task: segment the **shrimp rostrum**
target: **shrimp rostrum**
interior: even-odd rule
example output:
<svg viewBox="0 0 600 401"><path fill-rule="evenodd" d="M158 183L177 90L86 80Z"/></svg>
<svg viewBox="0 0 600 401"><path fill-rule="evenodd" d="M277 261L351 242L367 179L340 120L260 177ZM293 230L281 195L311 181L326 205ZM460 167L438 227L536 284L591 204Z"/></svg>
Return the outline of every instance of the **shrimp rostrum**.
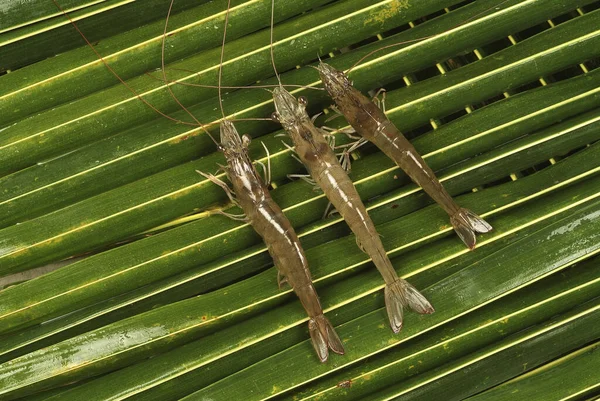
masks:
<svg viewBox="0 0 600 401"><path fill-rule="evenodd" d="M426 163L413 146L387 117L383 111L372 101L352 86L351 82L345 73L336 69L321 61L318 68L322 82L334 101L337 107L357 133L367 140L373 143L398 165L405 173L443 208L450 217L451 223L455 231L461 239L470 249L474 249L476 244L475 232L484 233L491 231L492 227L478 215L467 209L460 207L447 192L432 170Z"/></svg>
<svg viewBox="0 0 600 401"><path fill-rule="evenodd" d="M279 282L287 281L300 300L310 319L308 324L312 343L321 362L328 360L328 349L339 354L344 354L344 348L332 325L324 315L317 293L312 281L306 257L299 240L291 224L280 208L273 200L266 186L260 177L248 154L249 136L245 135L241 138L231 121L223 120L220 125L221 149L227 161L227 166L223 167L233 187L233 193L225 183L214 176L202 173L205 177L224 188L231 200L244 210L244 218L264 240L279 272Z"/></svg>
<svg viewBox="0 0 600 401"><path fill-rule="evenodd" d="M324 132L313 124L305 109L306 99L302 97L298 100L281 86L273 90L273 95L276 112L272 114L273 119L281 123L293 141L297 155L306 167L315 182L322 190L352 230L361 249L369 255L385 280L385 303L391 327L395 333L399 332L403 323L403 308L407 306L420 313L432 313L434 309L424 296L405 280L399 278L388 257L373 223L352 182L339 162L335 154L326 140Z"/></svg>

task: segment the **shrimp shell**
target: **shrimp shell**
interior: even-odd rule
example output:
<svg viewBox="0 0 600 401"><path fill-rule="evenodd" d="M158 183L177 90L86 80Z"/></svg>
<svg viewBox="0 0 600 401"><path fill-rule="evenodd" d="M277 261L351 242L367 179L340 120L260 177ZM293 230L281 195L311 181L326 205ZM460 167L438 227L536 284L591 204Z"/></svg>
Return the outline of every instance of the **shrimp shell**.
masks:
<svg viewBox="0 0 600 401"><path fill-rule="evenodd" d="M493 227L476 214L469 210L461 207L454 201L437 178L435 174L418 153L414 147L385 115L383 111L373 102L352 86L352 84L344 72L338 70L321 61L318 68L322 82L339 109L353 128L363 137L373 143L398 165L403 171L447 212L454 230L465 244L472 250L476 245L475 232L484 233L491 231Z"/></svg>
<svg viewBox="0 0 600 401"><path fill-rule="evenodd" d="M226 173L233 186L236 201L243 210L247 221L263 239L275 264L299 298L310 319L308 324L312 343L321 362L328 360L328 348L339 354L344 354L344 348L332 325L324 315L317 293L312 281L306 257L299 240L291 224L280 208L274 201L251 161L248 154L249 137L245 135L241 141L234 124L224 119L220 125L221 147L227 161Z"/></svg>
<svg viewBox="0 0 600 401"><path fill-rule="evenodd" d="M272 117L282 124L294 143L296 152L314 180L347 223L356 236L359 245L371 258L383 277L386 284L385 291L386 308L391 327L396 334L402 327L404 306L408 306L420 313L433 313L433 307L417 290L404 280L399 278L388 257L378 234L358 193L324 137L324 132L314 125L305 110L306 99L302 97L298 100L282 87L274 88L273 95L276 112Z"/></svg>

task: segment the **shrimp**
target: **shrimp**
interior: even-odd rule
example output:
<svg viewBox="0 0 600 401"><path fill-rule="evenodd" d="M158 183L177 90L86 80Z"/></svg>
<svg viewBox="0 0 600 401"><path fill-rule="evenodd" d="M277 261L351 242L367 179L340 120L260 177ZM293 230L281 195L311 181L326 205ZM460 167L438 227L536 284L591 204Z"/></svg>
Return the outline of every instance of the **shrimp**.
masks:
<svg viewBox="0 0 600 401"><path fill-rule="evenodd" d="M324 192L330 201L347 223L355 235L360 248L370 256L386 282L385 293L385 304L392 330L397 333L401 330L403 322L403 307L408 306L419 313L432 313L434 309L424 296L405 280L399 278L388 257L373 223L352 182L341 165L325 138L325 133L314 125L305 108L308 101L303 97L297 99L281 86L272 90L276 112L272 114L273 119L281 124L294 143L296 152L315 182Z"/></svg>
<svg viewBox="0 0 600 401"><path fill-rule="evenodd" d="M414 147L385 115L383 111L373 102L352 86L351 82L345 73L336 69L321 61L317 68L324 86L334 101L337 107L357 133L367 140L372 142L390 158L418 185L445 210L450 217L450 221L455 231L463 242L472 250L476 245L475 232L484 233L491 231L493 227L476 214L468 209L460 207L447 192L432 170L418 153Z"/></svg>
<svg viewBox="0 0 600 401"><path fill-rule="evenodd" d="M226 184L214 176L202 173L207 178L224 188L230 198L243 209L247 221L263 239L280 273L280 284L285 281L290 284L300 300L310 319L308 325L313 346L322 363L328 360L328 348L338 354L344 354L344 349L341 341L330 322L324 315L317 293L312 281L306 257L299 240L291 224L280 208L274 201L247 154L250 136L244 135L241 140L231 120L223 120L220 125L221 150L224 154L227 161L226 173L233 186L233 194Z"/></svg>
<svg viewBox="0 0 600 401"><path fill-rule="evenodd" d="M241 139L233 123L225 117L221 93L222 69L225 43L230 5L230 0L227 6L218 80L218 94L219 104L223 118L220 124L220 136L221 142L218 148L224 154L228 165L223 167L233 187L233 193L226 183L213 176L199 172L205 177L223 188L231 201L243 209L245 217L228 215L233 218L247 221L263 239L278 270L278 283L280 288L285 281L290 285L300 300L309 317L308 327L313 346L321 362L328 361L328 349L339 354L345 353L341 340L324 314L316 290L313 284L306 257L298 237L289 221L272 198L267 187L260 177L248 154L248 149L251 139L245 134ZM270 178L265 177L265 182L269 182ZM265 174L270 177L270 170Z"/></svg>

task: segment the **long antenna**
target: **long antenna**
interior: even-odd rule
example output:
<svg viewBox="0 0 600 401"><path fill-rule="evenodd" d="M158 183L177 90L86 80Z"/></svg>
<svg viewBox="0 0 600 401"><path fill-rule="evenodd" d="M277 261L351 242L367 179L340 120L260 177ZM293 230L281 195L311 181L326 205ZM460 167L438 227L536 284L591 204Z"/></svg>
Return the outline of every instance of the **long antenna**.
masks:
<svg viewBox="0 0 600 401"><path fill-rule="evenodd" d="M223 37L221 49L219 69L218 78L218 96L219 104L221 112L223 119L225 119L225 115L223 105L221 93L222 89L221 82L222 84L222 75L224 55L226 39L227 30L229 15L231 0L228 0L227 9L225 16L225 20Z"/></svg>
<svg viewBox="0 0 600 401"><path fill-rule="evenodd" d="M223 89L267 89L281 86L278 84L267 84L265 85L237 86L231 86L221 85L220 88ZM167 80L166 82L184 86L206 88L218 89L220 87L216 85L197 84L177 81L175 80ZM324 88L295 84L286 84L282 87L291 88L300 88L312 90L322 91L326 90ZM169 70L178 71L182 71L187 72L192 74L196 74L196 71L191 70L182 68L172 68ZM148 72L144 74L153 79L163 82L165 82L164 78L160 78L155 76Z"/></svg>
<svg viewBox="0 0 600 401"><path fill-rule="evenodd" d="M268 88L280 86L283 86L279 75L276 68L274 58L273 41L274 11L275 1L272 0L270 28L270 48L272 65L279 84L279 85L238 86L229 86L225 87L221 85L224 54L224 48L226 41L226 36L231 0L228 0L222 45L219 68L218 86L210 85L196 84L177 82L174 83L188 86L210 88L217 88L219 91L219 103L223 117L225 117L223 109L221 93L221 88L233 89L252 88ZM166 75L166 71L164 63L164 54L165 40L167 28L167 24L165 22L165 29L163 35L163 42L162 46L163 50L163 62L162 66L163 80L166 83L171 83L174 81L168 81ZM324 89L300 85L285 85L288 87L300 87L305 89L322 90ZM168 20L174 0L171 0L171 4L167 18ZM194 73L193 71L184 69L175 69L178 70ZM151 77L157 79L149 73L145 74Z"/></svg>
<svg viewBox="0 0 600 401"><path fill-rule="evenodd" d="M162 37L161 50L161 68L166 87L170 95L176 102L203 130L218 147L219 144L213 137L200 121L194 116L192 112L187 109L180 101L176 96L172 90L170 85L167 81L165 66L165 46L166 38L168 27L168 23L172 10L173 5L175 0L171 0L166 18Z"/></svg>
<svg viewBox="0 0 600 401"><path fill-rule="evenodd" d="M273 41L274 25L274 18L275 0L272 0L271 5L271 9L270 32L270 48L271 58L273 69L279 83L279 87L283 87L281 80L276 68L274 57L274 45Z"/></svg>
<svg viewBox="0 0 600 401"><path fill-rule="evenodd" d="M172 117L162 112L143 98L119 76L99 53L79 28L75 22L66 11L63 10L56 0L52 0L52 1L59 11L69 20L72 25L104 65L120 82L123 85L136 97L154 111L160 115L174 122L190 126L197 126L196 124L183 121ZM203 125L199 126L206 132L206 130Z"/></svg>

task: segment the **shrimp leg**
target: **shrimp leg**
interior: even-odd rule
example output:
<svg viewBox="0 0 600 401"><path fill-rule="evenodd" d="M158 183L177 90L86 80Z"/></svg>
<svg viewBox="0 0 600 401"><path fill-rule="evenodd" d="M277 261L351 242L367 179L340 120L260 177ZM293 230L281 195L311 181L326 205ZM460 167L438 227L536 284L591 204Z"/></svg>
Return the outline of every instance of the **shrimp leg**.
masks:
<svg viewBox="0 0 600 401"><path fill-rule="evenodd" d="M314 180L321 188L329 200L344 219L354 233L361 249L368 254L386 282L385 293L385 303L391 327L395 333L399 332L403 323L403 309L406 305L419 313L432 313L434 309L424 296L405 280L399 278L388 257L378 234L357 191L324 137L325 132L315 127L305 110L306 98L296 99L282 87L274 88L273 95L276 111L271 118L280 122L294 143L296 152Z"/></svg>
<svg viewBox="0 0 600 401"><path fill-rule="evenodd" d="M239 203L231 189L226 183L219 179L215 176L214 175L205 173L198 170L196 170L196 172L215 184L222 188L232 203L237 206L240 206Z"/></svg>
<svg viewBox="0 0 600 401"><path fill-rule="evenodd" d="M233 187L235 197L231 196L243 210L248 222L263 239L278 270L278 283L280 287L285 282L289 283L301 302L309 317L308 326L313 346L321 362L328 360L328 349L339 354L344 354L343 344L329 321L324 315L317 293L312 281L306 257L293 227L280 208L274 201L260 175L251 161L248 154L249 137L244 135L242 140L231 121L223 120L220 127L221 143L220 148L223 152L227 161L227 167L224 168ZM230 191L229 187L221 181L208 175L203 175L212 181Z"/></svg>
<svg viewBox="0 0 600 401"><path fill-rule="evenodd" d="M324 86L336 104L339 111L343 114L354 129L366 139L372 142L406 172L408 176L441 206L448 213L452 225L455 231L461 239L470 249L474 249L476 244L475 232L484 233L491 231L493 227L476 214L465 208L461 208L451 197L426 163L413 146L385 115L383 111L371 100L354 88L345 73L336 69L321 61L318 68Z"/></svg>

